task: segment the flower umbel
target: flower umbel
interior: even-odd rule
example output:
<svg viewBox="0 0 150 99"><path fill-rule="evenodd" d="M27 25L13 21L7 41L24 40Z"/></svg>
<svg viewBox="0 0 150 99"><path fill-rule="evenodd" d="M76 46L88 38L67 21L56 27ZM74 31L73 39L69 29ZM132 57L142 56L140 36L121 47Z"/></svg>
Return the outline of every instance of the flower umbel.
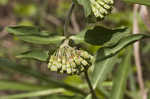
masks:
<svg viewBox="0 0 150 99"><path fill-rule="evenodd" d="M75 74L79 74L84 71L87 70L90 65L92 65L93 57L92 55L91 55L87 52L83 50L79 50L72 47L68 45L69 40L65 40L63 44L58 48L50 58L48 65L48 67L51 71L55 71L60 73L64 73L72 75Z"/></svg>
<svg viewBox="0 0 150 99"><path fill-rule="evenodd" d="M103 19L106 15L110 14L111 11L113 7L114 1L115 0L90 0L91 4L91 7L93 12L96 17L99 17Z"/></svg>

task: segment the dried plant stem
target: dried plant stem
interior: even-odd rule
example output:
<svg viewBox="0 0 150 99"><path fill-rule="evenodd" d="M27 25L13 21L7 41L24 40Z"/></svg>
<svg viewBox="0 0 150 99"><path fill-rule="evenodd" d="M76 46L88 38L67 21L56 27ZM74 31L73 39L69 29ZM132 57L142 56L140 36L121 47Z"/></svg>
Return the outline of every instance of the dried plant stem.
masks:
<svg viewBox="0 0 150 99"><path fill-rule="evenodd" d="M144 84L142 72L142 68L140 56L140 42L139 41L135 43L134 46L134 53L135 61L137 68L137 74L138 82L139 84L142 97L142 99L147 99L147 95L144 88ZM137 14L139 6L140 5L136 4L134 6L133 15L134 13L133 18L133 34L135 34L139 33L139 29L138 25Z"/></svg>
<svg viewBox="0 0 150 99"><path fill-rule="evenodd" d="M85 73L85 78L87 82L90 89L90 91L92 95L92 99L98 99L95 93L91 83L89 78L87 70L83 73Z"/></svg>

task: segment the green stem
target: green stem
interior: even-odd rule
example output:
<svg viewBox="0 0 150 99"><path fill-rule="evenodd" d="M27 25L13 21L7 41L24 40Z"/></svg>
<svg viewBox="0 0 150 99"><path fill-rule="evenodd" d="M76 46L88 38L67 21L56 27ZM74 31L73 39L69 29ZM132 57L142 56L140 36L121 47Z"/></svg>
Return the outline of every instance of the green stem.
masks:
<svg viewBox="0 0 150 99"><path fill-rule="evenodd" d="M83 73L85 73L85 78L87 82L90 89L90 93L92 94L92 99L98 99L95 93L91 83L89 78L87 70Z"/></svg>
<svg viewBox="0 0 150 99"><path fill-rule="evenodd" d="M62 48L65 46L68 46L69 44L69 39L65 39L61 46L59 47Z"/></svg>
<svg viewBox="0 0 150 99"><path fill-rule="evenodd" d="M68 26L70 22L70 18L72 14L73 10L75 6L75 4L73 2L68 13L65 20L64 30L64 34L68 39L69 35L68 30Z"/></svg>

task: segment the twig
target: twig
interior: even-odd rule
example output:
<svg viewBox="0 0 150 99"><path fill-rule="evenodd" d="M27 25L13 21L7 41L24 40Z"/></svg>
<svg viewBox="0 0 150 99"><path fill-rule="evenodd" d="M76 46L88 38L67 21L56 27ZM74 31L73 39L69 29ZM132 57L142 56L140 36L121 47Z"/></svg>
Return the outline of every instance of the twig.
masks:
<svg viewBox="0 0 150 99"><path fill-rule="evenodd" d="M134 45L134 53L135 61L137 68L137 74L138 82L140 87L142 98L143 99L147 99L147 95L144 89L144 84L142 72L142 68L140 56L140 46L139 42L136 42ZM133 15L134 13L133 18L133 34L135 34L139 33L139 29L137 17L137 13L139 6L140 5L136 4L134 6Z"/></svg>
<svg viewBox="0 0 150 99"><path fill-rule="evenodd" d="M85 73L85 78L87 82L90 89L90 91L92 94L92 99L98 99L94 91L91 83L89 78L87 70L83 73Z"/></svg>
<svg viewBox="0 0 150 99"><path fill-rule="evenodd" d="M65 20L64 31L64 35L68 37L69 37L69 35L68 31L67 31L70 20L70 17L75 6L75 4L73 2L72 4L69 11Z"/></svg>

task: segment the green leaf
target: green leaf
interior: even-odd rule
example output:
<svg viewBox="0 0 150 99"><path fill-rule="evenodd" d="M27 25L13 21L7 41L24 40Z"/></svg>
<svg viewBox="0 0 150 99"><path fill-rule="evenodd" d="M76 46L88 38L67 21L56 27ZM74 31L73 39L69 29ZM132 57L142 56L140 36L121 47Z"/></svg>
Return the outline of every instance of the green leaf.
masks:
<svg viewBox="0 0 150 99"><path fill-rule="evenodd" d="M120 65L114 77L115 79L113 81L113 85L111 93L111 99L123 99L123 97L125 90L127 81L128 75L130 72L128 72L131 65L131 50L127 50L128 52L122 64L123 65Z"/></svg>
<svg viewBox="0 0 150 99"><path fill-rule="evenodd" d="M94 66L94 70L92 76L92 83L94 90L96 88L98 84L102 84L102 83L106 78L107 74L111 72L113 67L118 60L116 56L114 57L109 58L101 61L97 61L98 57L102 57L98 55L98 54L102 54L100 53L98 53L97 56L96 55L96 60Z"/></svg>
<svg viewBox="0 0 150 99"><path fill-rule="evenodd" d="M87 31L85 35L85 41L91 44L96 45L104 45L104 43L107 47L107 45L112 46L118 42L119 40L125 36L127 36L129 32L127 28L123 27L114 29L109 29L101 26L97 26L92 29Z"/></svg>
<svg viewBox="0 0 150 99"><path fill-rule="evenodd" d="M141 97L140 92L139 90L137 91L126 91L126 94L129 98L134 99L142 99L142 95ZM147 99L149 99L148 97Z"/></svg>
<svg viewBox="0 0 150 99"><path fill-rule="evenodd" d="M64 88L73 92L79 93L80 94L84 96L85 94L86 96L86 93L79 89L75 87L73 87L62 82L51 79L50 78L49 76L44 74L32 69L31 67L27 66L23 66L19 64L17 64L9 60L1 58L0 61L0 69L2 69L9 70L7 69L13 70L20 73L28 76L35 77L37 79L42 81L46 83L52 88Z"/></svg>
<svg viewBox="0 0 150 99"><path fill-rule="evenodd" d="M73 39L76 44L85 43L84 38L86 33L89 29L93 29L95 27L93 26L87 26L86 28L76 35L71 36L70 39L71 37L72 41Z"/></svg>
<svg viewBox="0 0 150 99"><path fill-rule="evenodd" d="M36 36L48 36L53 34L54 33L50 33L47 31L42 31L40 28L32 26L23 26L19 25L21 26L10 26L5 28L6 31L13 34L13 35L20 36L30 36L28 35L33 36L35 35Z"/></svg>
<svg viewBox="0 0 150 99"><path fill-rule="evenodd" d="M123 0L123 1L131 3L137 3L138 4L150 6L150 1L148 0Z"/></svg>
<svg viewBox="0 0 150 99"><path fill-rule="evenodd" d="M146 38L150 38L150 35L148 34L134 34L136 35L132 35L122 38L115 46L109 47L104 47L101 49L100 49L98 53L100 53L100 55L98 55L102 57L99 57L98 57L97 61L100 61L113 56L117 54L119 52L124 48L133 43L139 40Z"/></svg>
<svg viewBox="0 0 150 99"><path fill-rule="evenodd" d="M112 82L109 82L105 81L107 82L104 81L101 85L97 86L97 88L95 90L96 94L98 98L99 99L100 98L101 99L105 99L106 98L107 99L109 98L110 94L107 90L108 89L103 88L106 87L112 87ZM90 93L89 95L84 98L85 99L92 99L92 94ZM104 97L105 97L105 98L104 98Z"/></svg>
<svg viewBox="0 0 150 99"><path fill-rule="evenodd" d="M20 64L18 64L9 60L1 58L0 61L0 68L7 70L10 70L8 69L13 70L22 74L25 75L29 76L34 77L37 79L41 80L42 81L49 82L49 85L51 85L51 87L57 87L60 83L47 77L48 76L42 73L37 72L39 71L34 70L30 67L28 66L24 66Z"/></svg>
<svg viewBox="0 0 150 99"><path fill-rule="evenodd" d="M13 90L18 91L16 90L21 91L35 91L39 90L48 89L48 86L44 86L32 84L20 82L11 81L5 80L0 80L0 87L1 85L0 90L10 90L15 91Z"/></svg>
<svg viewBox="0 0 150 99"><path fill-rule="evenodd" d="M92 99L92 94L90 94L83 99Z"/></svg>
<svg viewBox="0 0 150 99"><path fill-rule="evenodd" d="M63 88L58 88L60 89L51 89L47 90L37 91L25 93L13 95L3 96L0 97L0 99L15 99L28 98L33 97L44 96L48 95L61 93L65 91Z"/></svg>
<svg viewBox="0 0 150 99"><path fill-rule="evenodd" d="M43 99L83 99L83 97L81 96L76 95L74 96L69 96L58 94L52 94L54 95L50 95L46 97L43 97Z"/></svg>
<svg viewBox="0 0 150 99"><path fill-rule="evenodd" d="M66 38L62 36L53 36L49 37L35 36L17 36L19 39L29 43L38 44L57 44L62 43L60 42Z"/></svg>
<svg viewBox="0 0 150 99"><path fill-rule="evenodd" d="M28 51L21 54L15 57L20 58L28 58L35 59L41 61L45 61L46 62L48 60L49 56L49 52L48 51L35 50L31 51Z"/></svg>
<svg viewBox="0 0 150 99"><path fill-rule="evenodd" d="M40 44L57 44L61 43L62 40L66 38L63 36L47 36L49 35L45 33L47 32L43 32L38 28L30 26L15 26L13 27L7 27L6 29L8 32L13 34L17 36L19 39L29 43Z"/></svg>
<svg viewBox="0 0 150 99"><path fill-rule="evenodd" d="M101 45L107 46L111 46L115 45L118 41L124 37L128 36L129 35L129 31L126 27L122 27L113 29L109 29L102 26L96 26L98 25L94 26L96 25L93 26L89 26L87 27L81 32L77 35L71 37L71 40L72 38L75 42L76 43L82 43L86 42L93 45L97 45L100 46L98 45L103 46Z"/></svg>
<svg viewBox="0 0 150 99"><path fill-rule="evenodd" d="M91 10L90 1L88 0L77 0L78 3L83 6L84 10L84 13L87 18L91 13Z"/></svg>
<svg viewBox="0 0 150 99"><path fill-rule="evenodd" d="M140 40L147 37L150 37L150 35L142 34L138 34L136 35L131 35L127 37L125 37L118 42L115 46L110 47L106 47L100 48L98 52L97 53L95 62L94 67L94 69L92 77L93 88L95 89L99 83L100 84L104 79L105 81L106 75L110 72L111 72L113 66L117 61L116 57L114 56L124 48L130 44L134 43L135 41Z"/></svg>
<svg viewBox="0 0 150 99"><path fill-rule="evenodd" d="M22 36L33 35L39 35L40 33L41 32L39 28L31 26L9 26L11 27L7 27L5 28L7 32L11 33L18 36Z"/></svg>

